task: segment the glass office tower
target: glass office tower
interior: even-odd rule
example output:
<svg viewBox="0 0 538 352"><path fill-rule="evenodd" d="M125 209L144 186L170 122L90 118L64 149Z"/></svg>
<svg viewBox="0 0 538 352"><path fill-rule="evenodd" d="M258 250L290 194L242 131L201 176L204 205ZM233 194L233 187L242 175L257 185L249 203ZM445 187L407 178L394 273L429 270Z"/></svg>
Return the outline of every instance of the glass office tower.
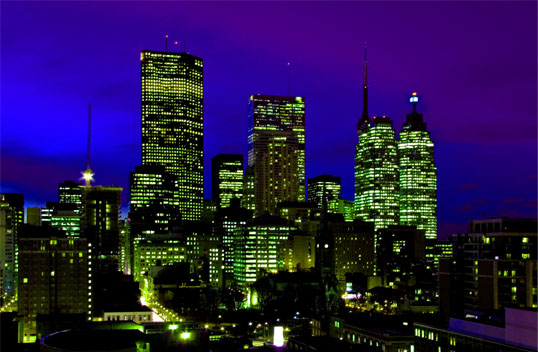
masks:
<svg viewBox="0 0 538 352"><path fill-rule="evenodd" d="M397 145L391 119L385 116L375 116L370 120L368 113L368 104L367 64L365 52L363 95L363 111L357 126L359 138L356 148L355 163L355 215L364 221L374 222L375 230L398 224L399 202L399 169Z"/></svg>
<svg viewBox="0 0 538 352"><path fill-rule="evenodd" d="M203 193L203 59L184 53L160 52L145 50L141 54L142 144L142 165L152 164L165 165L166 171L177 177L177 186L176 190L181 214L183 220L199 220L202 211Z"/></svg>
<svg viewBox="0 0 538 352"><path fill-rule="evenodd" d="M305 102L303 97L255 95L249 98L248 155L248 166L254 168L254 185L256 212L259 215L266 211L274 214L276 205L282 201L305 201Z"/></svg>
<svg viewBox="0 0 538 352"><path fill-rule="evenodd" d="M398 147L400 162L400 224L405 225L413 225L424 230L427 239L437 239L437 183L436 168L434 162L434 145L423 121L423 115L416 112L416 104L418 100L418 95L414 92L410 100L413 105L413 112L407 115L400 137Z"/></svg>

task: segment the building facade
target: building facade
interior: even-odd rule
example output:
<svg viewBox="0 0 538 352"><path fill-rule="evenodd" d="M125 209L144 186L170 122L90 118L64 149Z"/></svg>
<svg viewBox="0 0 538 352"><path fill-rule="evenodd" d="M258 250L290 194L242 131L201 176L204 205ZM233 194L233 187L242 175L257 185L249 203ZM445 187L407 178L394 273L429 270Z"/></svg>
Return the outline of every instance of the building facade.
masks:
<svg viewBox="0 0 538 352"><path fill-rule="evenodd" d="M35 325L37 314L83 314L90 318L92 314L92 277L89 241L85 238L67 237L64 232L47 226L38 227L26 225L22 229L19 241L20 257L18 283L18 313L24 317L24 342L34 341L36 337L36 329Z"/></svg>
<svg viewBox="0 0 538 352"><path fill-rule="evenodd" d="M175 176L177 180L176 191L180 211L183 220L198 220L202 211L203 191L203 64L202 59L186 53L161 52L146 50L141 52L142 146L142 165L153 164L164 165L167 172Z"/></svg>
<svg viewBox="0 0 538 352"><path fill-rule="evenodd" d="M253 168L254 177L255 209L256 215L260 215L266 211L274 214L276 205L282 201L305 201L305 102L303 97L291 97L260 95L254 95L249 98L248 129L248 166Z"/></svg>
<svg viewBox="0 0 538 352"><path fill-rule="evenodd" d="M212 194L213 200L216 204L218 209L229 207L231 199L234 198L242 199L243 195L243 184L244 180L243 173L243 155L239 154L217 154L212 160Z"/></svg>
<svg viewBox="0 0 538 352"><path fill-rule="evenodd" d="M399 171L400 183L400 207L399 211L401 224L415 226L419 229L425 229L426 239L437 239L437 178L434 160L434 145L423 119L423 115L416 111L416 105L419 97L414 93L410 100L413 104L413 112L407 115L402 131L399 136L398 150L400 163Z"/></svg>
<svg viewBox="0 0 538 352"><path fill-rule="evenodd" d="M326 175L321 175L308 179L308 201L317 205L318 208L322 209L323 197L325 197L327 213L339 213L339 203L341 196L341 178L336 176Z"/></svg>

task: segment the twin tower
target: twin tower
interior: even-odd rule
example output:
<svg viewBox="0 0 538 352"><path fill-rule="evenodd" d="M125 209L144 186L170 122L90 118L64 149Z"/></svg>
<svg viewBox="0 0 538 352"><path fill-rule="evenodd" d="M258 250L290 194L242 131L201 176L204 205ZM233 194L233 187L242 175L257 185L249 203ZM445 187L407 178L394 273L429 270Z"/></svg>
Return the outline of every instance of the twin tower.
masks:
<svg viewBox="0 0 538 352"><path fill-rule="evenodd" d="M355 158L355 216L365 221L373 222L375 229L386 228L390 225L412 225L425 231L425 238L437 239L437 179L432 140L421 115L415 110L419 98L414 92L409 100L413 105L413 112L407 115L399 141L396 138L391 119L385 116L369 117L368 108L367 62L365 52L363 95L363 112L357 125L358 137Z"/></svg>
<svg viewBox="0 0 538 352"><path fill-rule="evenodd" d="M147 167L137 174L138 182L146 182L149 173L151 181L135 202L142 204L149 188L158 193L160 187L152 187L161 174L173 185L164 202L181 213L183 220L199 220L203 207L203 60L187 53L159 52L146 50L141 53L142 129L142 165ZM413 225L425 230L427 238L435 238L437 230L436 205L436 171L433 155L433 144L420 114L416 112L417 95L412 95L413 112L409 114L397 142L391 120L384 116L368 117L367 61L365 57L363 94L364 108L357 127L359 136L355 161L355 215L363 220L374 222L376 229L398 224ZM265 211L274 212L278 202L286 200L305 201L305 103L303 98L254 95L249 100L248 168L246 177L256 179L251 184L252 190L244 189L245 195L250 194L253 201L252 207L258 215Z"/></svg>

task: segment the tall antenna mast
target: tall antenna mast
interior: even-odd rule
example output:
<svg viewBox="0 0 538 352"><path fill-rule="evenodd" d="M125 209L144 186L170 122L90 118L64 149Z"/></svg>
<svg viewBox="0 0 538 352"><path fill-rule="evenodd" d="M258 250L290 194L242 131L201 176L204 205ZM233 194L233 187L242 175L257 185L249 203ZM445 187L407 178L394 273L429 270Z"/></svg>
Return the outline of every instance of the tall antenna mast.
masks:
<svg viewBox="0 0 538 352"><path fill-rule="evenodd" d="M165 36L165 51L168 52L168 37L170 36L166 35Z"/></svg>
<svg viewBox="0 0 538 352"><path fill-rule="evenodd" d="M365 41L364 46L364 74L363 95L363 107L362 118L368 118L368 94L367 73L367 46Z"/></svg>
<svg viewBox="0 0 538 352"><path fill-rule="evenodd" d="M90 103L88 106L88 135L87 144L86 165L86 169L82 174L85 181L85 186L90 187L93 180L94 173L92 171L90 167L90 161L91 139L91 121L92 107Z"/></svg>

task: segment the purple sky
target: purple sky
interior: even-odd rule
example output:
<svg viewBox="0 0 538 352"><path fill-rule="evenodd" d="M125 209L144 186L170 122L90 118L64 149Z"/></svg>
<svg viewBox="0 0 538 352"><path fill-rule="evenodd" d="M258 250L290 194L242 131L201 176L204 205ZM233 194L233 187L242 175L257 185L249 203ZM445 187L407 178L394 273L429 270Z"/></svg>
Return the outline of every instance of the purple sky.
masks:
<svg viewBox="0 0 538 352"><path fill-rule="evenodd" d="M182 44L185 39L187 51L204 59L205 101L205 197L210 198L210 159L218 153L246 153L247 98L255 93L283 95L287 92L286 62L292 62L291 94L306 97L306 177L327 173L342 177L343 197L353 198L353 161L356 138L355 125L360 115L363 43L368 42L370 113L390 116L398 133L410 108L408 97L413 90L420 92L419 108L434 139L438 177L438 207L440 236L464 231L467 221L485 216L535 216L537 211L537 17L537 2L289 2L70 2L1 2L1 192L24 192L28 206L43 206L46 200L57 200L57 182L78 178L85 167L87 104L93 103L92 167L98 184L124 186L123 203L128 204L128 174L140 161L140 50L163 50L165 33Z"/></svg>

